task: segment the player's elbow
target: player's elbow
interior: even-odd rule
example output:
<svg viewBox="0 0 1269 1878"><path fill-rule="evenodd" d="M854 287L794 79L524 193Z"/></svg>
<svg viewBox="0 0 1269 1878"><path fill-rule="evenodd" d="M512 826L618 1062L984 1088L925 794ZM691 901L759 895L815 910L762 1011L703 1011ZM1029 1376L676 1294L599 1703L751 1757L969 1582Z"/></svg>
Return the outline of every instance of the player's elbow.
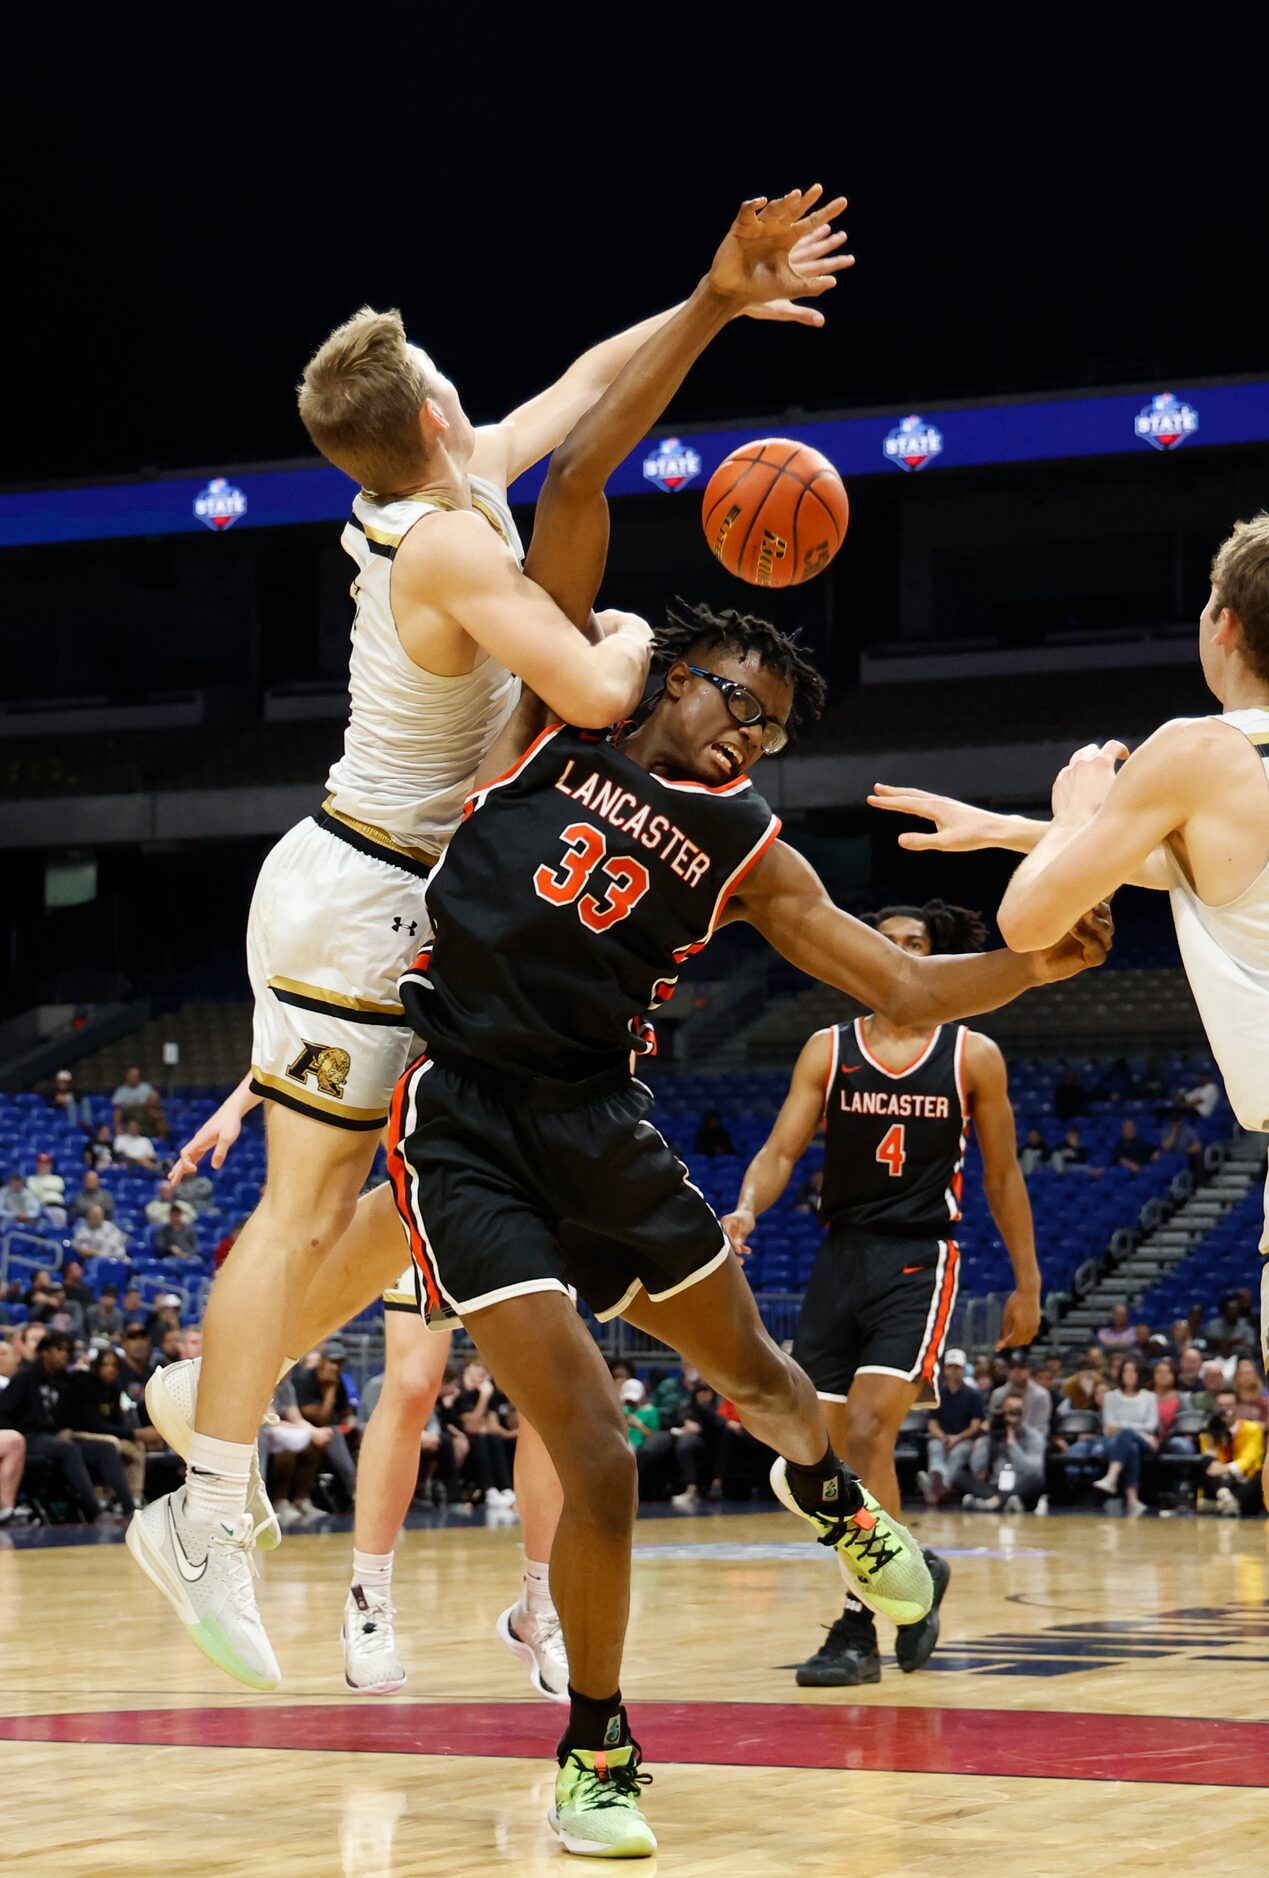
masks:
<svg viewBox="0 0 1269 1878"><path fill-rule="evenodd" d="M563 721L580 729L603 730L624 717L631 707L628 683L620 683L601 660L586 656L577 661L578 668L567 674L555 674L550 682L535 687L553 714Z"/></svg>
<svg viewBox="0 0 1269 1878"><path fill-rule="evenodd" d="M1040 950L1053 943L1061 934L1053 934L1051 930L1052 920L1046 920L1043 908L1034 905L1010 903L1007 897L997 913L997 924L1006 946L1016 954Z"/></svg>

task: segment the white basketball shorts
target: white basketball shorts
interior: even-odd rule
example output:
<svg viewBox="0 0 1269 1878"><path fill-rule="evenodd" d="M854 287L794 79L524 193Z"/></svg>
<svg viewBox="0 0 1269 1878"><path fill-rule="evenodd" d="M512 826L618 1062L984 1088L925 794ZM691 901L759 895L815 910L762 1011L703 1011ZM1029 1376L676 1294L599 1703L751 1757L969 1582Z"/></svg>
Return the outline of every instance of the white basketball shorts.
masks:
<svg viewBox="0 0 1269 1878"><path fill-rule="evenodd" d="M252 1090L258 1095L336 1127L374 1133L386 1127L393 1088L417 1047L397 992L398 979L432 938L425 905L426 864L375 840L382 832L348 824L325 810L291 829L266 856L252 897L247 936L248 968L254 996Z"/></svg>

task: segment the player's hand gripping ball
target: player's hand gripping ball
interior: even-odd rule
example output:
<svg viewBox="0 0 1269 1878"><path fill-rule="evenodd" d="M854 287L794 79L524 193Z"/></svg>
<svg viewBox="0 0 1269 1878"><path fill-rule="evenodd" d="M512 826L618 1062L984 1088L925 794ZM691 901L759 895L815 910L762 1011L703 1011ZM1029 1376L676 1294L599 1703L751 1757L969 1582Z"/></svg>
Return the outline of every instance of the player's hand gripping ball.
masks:
<svg viewBox="0 0 1269 1878"><path fill-rule="evenodd" d="M778 589L806 582L827 567L844 539L849 519L849 502L843 482L828 458L809 446L786 439L764 439L746 444L727 457L710 478L703 500L703 527L710 550L728 571L753 585Z"/></svg>

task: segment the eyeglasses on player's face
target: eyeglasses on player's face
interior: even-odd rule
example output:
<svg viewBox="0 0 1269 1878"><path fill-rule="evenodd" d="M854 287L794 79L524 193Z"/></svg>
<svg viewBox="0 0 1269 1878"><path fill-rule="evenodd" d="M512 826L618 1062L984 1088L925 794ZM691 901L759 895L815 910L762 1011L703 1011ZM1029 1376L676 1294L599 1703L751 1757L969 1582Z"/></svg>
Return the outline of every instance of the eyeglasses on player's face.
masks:
<svg viewBox="0 0 1269 1878"><path fill-rule="evenodd" d="M762 747L764 754L776 754L786 746L789 735L787 725L766 713L757 697L744 685L706 669L688 665L687 669L691 674L707 680L722 693L729 713L733 720L743 727L762 725Z"/></svg>

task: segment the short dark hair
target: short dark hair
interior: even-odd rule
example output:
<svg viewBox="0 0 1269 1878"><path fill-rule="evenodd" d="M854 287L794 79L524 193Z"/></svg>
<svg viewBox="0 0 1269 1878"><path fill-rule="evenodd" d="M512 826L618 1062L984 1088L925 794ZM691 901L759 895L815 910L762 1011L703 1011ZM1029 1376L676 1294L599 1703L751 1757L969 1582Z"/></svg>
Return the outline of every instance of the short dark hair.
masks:
<svg viewBox="0 0 1269 1878"><path fill-rule="evenodd" d="M980 913L960 906L948 905L940 899L932 899L920 907L912 905L892 905L865 917L866 923L878 928L884 921L894 918L907 918L923 923L929 936L933 955L980 951L985 948L989 937L987 927Z"/></svg>
<svg viewBox="0 0 1269 1878"><path fill-rule="evenodd" d="M73 1351L74 1345L74 1340L68 1332L60 1330L49 1330L41 1341L40 1350L49 1350L61 1348L69 1352Z"/></svg>
<svg viewBox="0 0 1269 1878"><path fill-rule="evenodd" d="M704 604L692 605L677 599L672 607L667 607L665 623L654 632L653 666L661 672L692 655L727 649L741 654L756 653L762 666L786 680L794 692L787 727L792 740L806 723L815 721L822 714L827 692L826 681L801 646L798 632L785 633L766 620L729 608L717 614Z"/></svg>

